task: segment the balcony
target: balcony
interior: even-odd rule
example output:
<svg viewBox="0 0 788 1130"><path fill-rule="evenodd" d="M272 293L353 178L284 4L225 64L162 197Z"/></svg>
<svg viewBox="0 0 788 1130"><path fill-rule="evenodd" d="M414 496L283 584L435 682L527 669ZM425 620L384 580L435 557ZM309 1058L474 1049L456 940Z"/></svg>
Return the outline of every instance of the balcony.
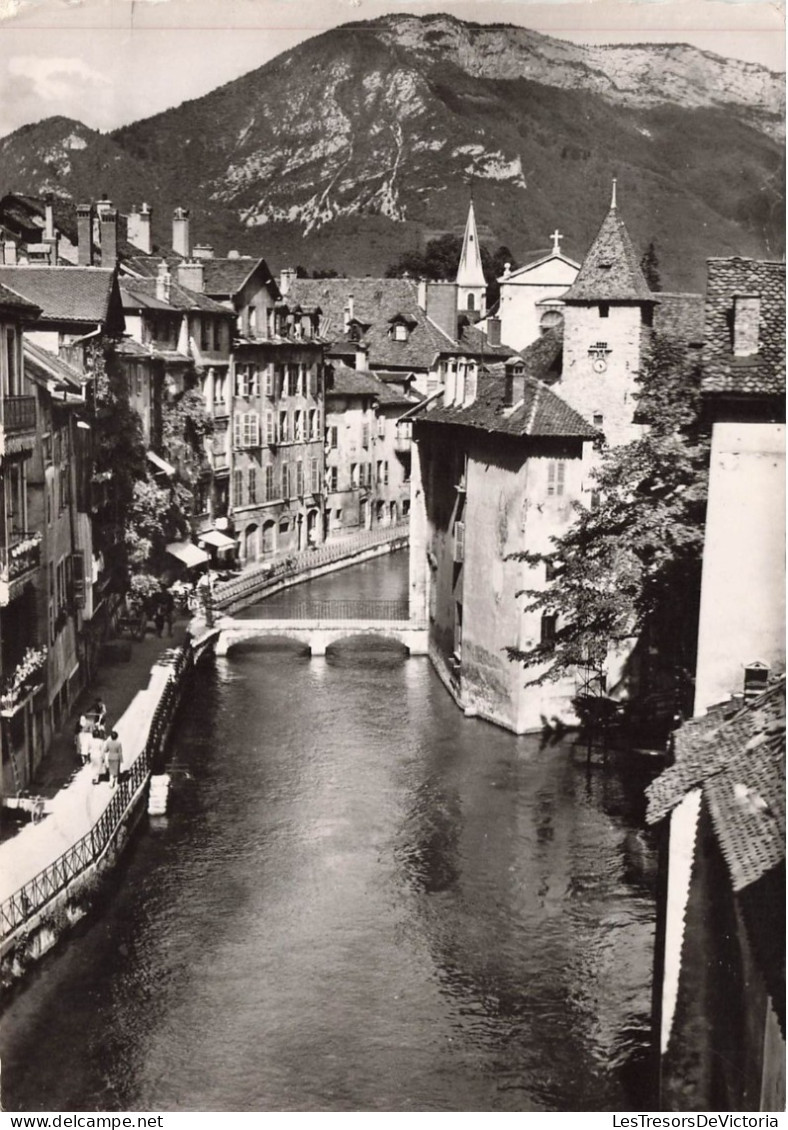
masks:
<svg viewBox="0 0 788 1130"><path fill-rule="evenodd" d="M27 581L33 576L40 566L41 556L41 533L12 532L9 536L8 544L4 546L0 545L0 607L6 606L20 594Z"/></svg>
<svg viewBox="0 0 788 1130"><path fill-rule="evenodd" d="M3 403L3 421L6 434L14 434L29 431L34 432L36 424L36 399L32 396L5 396Z"/></svg>
<svg viewBox="0 0 788 1130"><path fill-rule="evenodd" d="M410 423L406 423L397 425L394 443L394 449L398 452L409 452L411 449L412 427Z"/></svg>

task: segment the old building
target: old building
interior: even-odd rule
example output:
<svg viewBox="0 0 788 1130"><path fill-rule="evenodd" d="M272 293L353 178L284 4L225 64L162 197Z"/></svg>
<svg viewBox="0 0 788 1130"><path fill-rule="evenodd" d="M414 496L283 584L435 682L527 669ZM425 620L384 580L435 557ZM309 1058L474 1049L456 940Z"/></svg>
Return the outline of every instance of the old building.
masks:
<svg viewBox="0 0 788 1130"><path fill-rule="evenodd" d="M507 269L499 280L500 292L498 311L501 342L518 352L538 339L540 335L563 322L563 309L559 300L576 279L580 265L563 253L560 247L561 234L557 229L552 235L553 247L550 253L513 271Z"/></svg>
<svg viewBox="0 0 788 1130"><path fill-rule="evenodd" d="M709 260L704 334L702 391L705 410L712 422L712 442L702 581L695 707L696 714L744 689L749 670L783 667L785 660L785 599L784 576L785 530L785 263L736 259Z"/></svg>
<svg viewBox="0 0 788 1130"><path fill-rule="evenodd" d="M49 641L40 631L37 612L36 587L41 585L42 529L32 524L28 479L36 442L36 397L24 378L22 350L23 328L34 320L40 309L0 283L0 378L2 382L2 462L0 466L0 673L0 740L2 744L2 791L7 796L26 786L43 751L41 710L33 705L39 688L44 684Z"/></svg>
<svg viewBox="0 0 788 1130"><path fill-rule="evenodd" d="M675 763L649 786L647 819L653 824L669 824L665 877L658 898L655 980L655 1039L659 1055L659 1109L669 1111L781 1111L785 1110L785 680L784 673L760 691L714 706L708 713L685 724L675 735Z"/></svg>
<svg viewBox="0 0 788 1130"><path fill-rule="evenodd" d="M326 527L328 536L381 526L394 525L409 514L411 460L410 423L398 418L419 399L418 395L383 382L367 372L336 365L329 368L326 392Z"/></svg>
<svg viewBox="0 0 788 1130"><path fill-rule="evenodd" d="M525 651L538 642L549 642L555 629L555 617L527 611L523 589L542 590L552 582L544 567L515 559L516 554L550 552L551 540L572 521L573 503L582 499L583 444L593 438L594 430L550 389L527 373L524 361L517 356L502 374L482 370L463 380L449 372L443 394L410 411L415 452L411 517L411 616L428 621L431 659L442 679L463 709L519 733L574 719L571 702L576 690L573 678L538 686L529 685L542 671L528 672L507 657L507 647Z"/></svg>

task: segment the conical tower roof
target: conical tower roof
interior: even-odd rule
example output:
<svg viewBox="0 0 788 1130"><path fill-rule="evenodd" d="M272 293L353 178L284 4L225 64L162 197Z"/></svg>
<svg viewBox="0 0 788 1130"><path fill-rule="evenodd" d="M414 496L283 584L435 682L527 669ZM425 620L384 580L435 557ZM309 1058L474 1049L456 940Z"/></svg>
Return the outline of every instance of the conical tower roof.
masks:
<svg viewBox="0 0 788 1130"><path fill-rule="evenodd" d="M613 196L611 206L585 258L574 283L562 297L564 302L635 301L658 302L658 297L650 290L640 265L639 259L617 207L614 181Z"/></svg>
<svg viewBox="0 0 788 1130"><path fill-rule="evenodd" d="M457 286L471 288L486 288L486 282L483 271L474 210L473 200L471 198L466 224L462 249L456 281Z"/></svg>

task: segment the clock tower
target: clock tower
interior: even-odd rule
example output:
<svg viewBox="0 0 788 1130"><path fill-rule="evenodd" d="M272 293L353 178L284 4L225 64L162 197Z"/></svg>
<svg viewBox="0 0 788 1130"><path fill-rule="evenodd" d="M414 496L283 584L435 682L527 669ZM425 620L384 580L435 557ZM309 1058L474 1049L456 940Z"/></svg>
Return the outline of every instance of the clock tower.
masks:
<svg viewBox="0 0 788 1130"><path fill-rule="evenodd" d="M658 297L649 288L639 264L639 259L617 207L616 183L614 179L611 206L587 254L574 282L562 297L564 308L564 330L562 376L555 390L589 422L597 426L610 446L626 443L642 435L643 426L635 423L637 380Z"/></svg>

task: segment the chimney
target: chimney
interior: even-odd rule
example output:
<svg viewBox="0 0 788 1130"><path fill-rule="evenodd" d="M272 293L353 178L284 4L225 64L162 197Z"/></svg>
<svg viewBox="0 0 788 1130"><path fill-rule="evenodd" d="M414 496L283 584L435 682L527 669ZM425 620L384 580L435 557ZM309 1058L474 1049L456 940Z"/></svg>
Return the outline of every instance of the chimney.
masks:
<svg viewBox="0 0 788 1130"><path fill-rule="evenodd" d="M145 254L151 254L152 250L151 224L152 216L152 211L146 202L142 204L138 210L134 204L127 220L127 235L128 241Z"/></svg>
<svg viewBox="0 0 788 1130"><path fill-rule="evenodd" d="M427 281L421 277L417 284L417 304L422 311L426 311L427 305Z"/></svg>
<svg viewBox="0 0 788 1130"><path fill-rule="evenodd" d="M93 204L77 204L78 253L78 265L83 266L93 265Z"/></svg>
<svg viewBox="0 0 788 1130"><path fill-rule="evenodd" d="M296 270L293 268L283 268L280 273L279 288L283 297L286 297L290 292L292 284L296 277Z"/></svg>
<svg viewBox="0 0 788 1130"><path fill-rule="evenodd" d="M510 408L514 407L524 399L525 387L525 369L522 359L518 357L513 357L506 362L505 391L504 406Z"/></svg>
<svg viewBox="0 0 788 1130"><path fill-rule="evenodd" d="M191 253L190 240L190 229L189 210L179 207L174 210L172 229L172 246L176 253L182 257L188 259Z"/></svg>
<svg viewBox="0 0 788 1130"><path fill-rule="evenodd" d="M465 401L466 385L466 374L467 364L464 358L458 362L457 369L454 399L454 406L462 407Z"/></svg>
<svg viewBox="0 0 788 1130"><path fill-rule="evenodd" d="M117 264L118 218L118 210L111 208L99 209L100 223L101 265L105 268L114 268Z"/></svg>
<svg viewBox="0 0 788 1130"><path fill-rule="evenodd" d="M357 343L355 357L355 370L366 370L368 366L367 358L368 348L365 344Z"/></svg>
<svg viewBox="0 0 788 1130"><path fill-rule="evenodd" d="M426 314L452 341L456 341L458 329L457 320L457 283L446 281L434 282L428 280L426 288Z"/></svg>
<svg viewBox="0 0 788 1130"><path fill-rule="evenodd" d="M491 346L499 346L501 343L501 322L499 317L488 317L487 322L487 343Z"/></svg>
<svg viewBox="0 0 788 1130"><path fill-rule="evenodd" d="M192 251L193 258L201 261L214 259L214 248L210 245L196 245Z"/></svg>
<svg viewBox="0 0 788 1130"><path fill-rule="evenodd" d="M54 218L54 211L53 207L52 196L48 195L45 200L45 215L44 242L54 241L55 237Z"/></svg>
<svg viewBox="0 0 788 1130"><path fill-rule="evenodd" d="M454 404L457 382L457 361L454 356L446 361L446 380L444 385L442 402L444 407L450 407Z"/></svg>
<svg viewBox="0 0 788 1130"><path fill-rule="evenodd" d="M159 301L166 302L170 301L171 277L168 265L165 259L159 263L156 281L156 297Z"/></svg>
<svg viewBox="0 0 788 1130"><path fill-rule="evenodd" d="M6 240L3 245L4 259L5 265L10 265L12 266L17 264L17 246L15 242L10 240Z"/></svg>
<svg viewBox="0 0 788 1130"><path fill-rule="evenodd" d="M354 306L354 295L349 293L347 303L349 320L351 321L354 320L355 313Z"/></svg>
<svg viewBox="0 0 788 1130"><path fill-rule="evenodd" d="M177 277L179 285L193 291L200 293L204 293L204 266L202 261L193 257L192 259L179 262L177 269Z"/></svg>

